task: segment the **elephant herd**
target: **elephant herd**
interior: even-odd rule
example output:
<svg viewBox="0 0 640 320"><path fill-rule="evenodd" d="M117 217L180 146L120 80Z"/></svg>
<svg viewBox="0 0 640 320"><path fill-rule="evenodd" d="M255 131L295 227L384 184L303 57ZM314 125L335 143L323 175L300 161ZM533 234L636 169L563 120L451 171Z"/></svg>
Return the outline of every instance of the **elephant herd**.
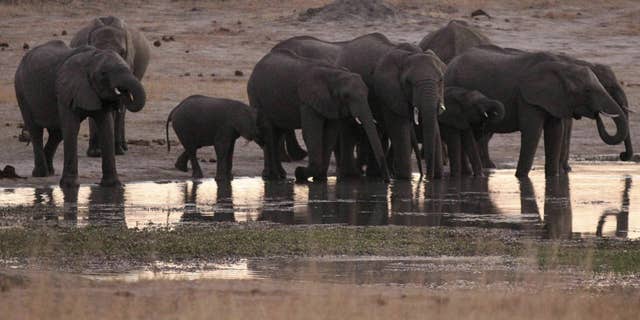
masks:
<svg viewBox="0 0 640 320"><path fill-rule="evenodd" d="M516 176L525 178L531 169L538 143L544 132L546 176L567 174L572 120L583 117L595 119L601 140L610 145L626 143L621 160L629 160L633 154L629 128L627 98L610 67L551 52L531 52L497 46L466 22L455 20L426 36L417 46L409 43L394 43L380 33L367 34L348 41L330 42L308 36L298 36L279 42L256 64L247 85L249 105L233 100L200 96L190 96L170 112L166 124L167 141L170 122L185 150L174 165L184 172L190 160L194 179L203 176L196 157L197 148L214 145L218 160L215 180L230 180L235 140L241 136L260 144L264 153L263 178L269 180L286 179L281 161L288 159L299 160L308 154L308 166L295 169L296 180L325 181L332 153L336 160L336 174L341 178L365 175L385 179L411 179L414 154L421 174L424 162L428 180L442 178L447 158L450 176L482 175L483 169L495 167L489 156L488 144L492 134L521 132L521 144ZM102 156L103 185L118 184L114 156L127 151L124 126L124 109L135 112L144 106L146 98L141 81L149 61L149 47L143 36L116 17L100 17L75 35L70 47L61 41L52 41L30 50L20 63L15 80L16 93L25 124L33 143L35 165L33 176L53 175L52 158L60 141L64 140L64 166L60 185L77 186L77 138L80 121L91 118L88 156ZM612 118L617 129L614 135L608 133L600 116ZM295 129L301 129L307 152L301 149L295 138ZM43 148L43 129L50 134Z"/></svg>

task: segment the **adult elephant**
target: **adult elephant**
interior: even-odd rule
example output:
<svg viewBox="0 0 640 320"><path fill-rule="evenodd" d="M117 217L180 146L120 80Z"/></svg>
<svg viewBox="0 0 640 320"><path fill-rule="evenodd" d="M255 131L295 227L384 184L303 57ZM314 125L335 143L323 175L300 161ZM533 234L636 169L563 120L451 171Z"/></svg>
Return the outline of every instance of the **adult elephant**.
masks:
<svg viewBox="0 0 640 320"><path fill-rule="evenodd" d="M541 135L544 130L545 148L545 172L547 176L559 176L564 132L565 119L585 117L596 119L598 130L603 141L608 144L622 143L628 134L628 122L624 112L606 91L590 68L557 59L554 55L543 52L529 53L487 45L473 48L451 61L445 75L446 86L454 86L478 91L490 98L502 102L505 107L505 116L502 121L485 126L485 132L502 133L521 132L521 145L516 176L525 178L531 169L536 149ZM612 117L616 125L616 133L610 136L604 127L600 115Z"/></svg>
<svg viewBox="0 0 640 320"><path fill-rule="evenodd" d="M489 38L483 34L477 29L470 25L466 21L458 20L451 20L446 26L439 29L428 34L420 41L419 46L423 51L432 50L443 62L447 64L455 57L465 52L475 46L492 44Z"/></svg>
<svg viewBox="0 0 640 320"><path fill-rule="evenodd" d="M33 177L42 177L54 174L53 157L60 141L64 139L64 167L60 185L64 187L77 186L77 137L81 121L88 117L95 120L102 139L102 166L103 176L100 184L108 186L119 184L115 166L112 113L123 103L129 111L136 112L142 109L146 100L144 88L121 57L108 50L102 50L87 46L71 49L64 42L57 40L35 47L24 56L16 72L15 79L15 91L24 122L30 133L33 147L35 166L33 172ZM50 135L43 149L43 131L45 127Z"/></svg>
<svg viewBox="0 0 640 320"><path fill-rule="evenodd" d="M589 68L597 78L602 86L623 110L628 120L629 106L627 97L616 76L611 67L601 64L596 64L586 61L577 59L567 55L554 53L554 54L549 53L549 57L565 63L573 63L577 65ZM564 170L568 172L571 168L568 163L573 118L566 118L563 125L564 131L564 138L561 155L561 165ZM489 155L488 146L491 135L486 135L485 137L481 137L479 143L480 153L484 167L495 168L495 164L491 160ZM623 161L630 161L633 157L634 152L630 132L624 140L625 151L620 153L619 157ZM614 140L605 131L603 139L609 140L608 144L616 144ZM513 53L527 54L527 52L515 49L508 49ZM601 138L603 135L601 129L605 127L598 127Z"/></svg>
<svg viewBox="0 0 640 320"><path fill-rule="evenodd" d="M111 50L121 56L127 63L138 80L142 80L150 59L150 47L143 34L128 25L118 17L110 16L96 18L77 32L70 42L70 47L77 47L85 45L91 45L99 49ZM127 145L125 133L125 108L121 106L113 112L114 118L114 128L115 150L116 154L121 155L125 153L127 149ZM86 154L90 157L99 157L101 153L100 144L101 144L98 133L96 124L91 118L89 122L90 128L90 134L89 147Z"/></svg>
<svg viewBox="0 0 640 320"><path fill-rule="evenodd" d="M330 42L307 36L296 37L285 40L274 47L274 49L288 49L301 56L323 60L334 65L345 68L361 76L369 91L369 105L384 134L389 140L393 149L392 168L396 179L410 179L412 174L411 169L411 157L412 145L411 134L415 111L419 111L421 116L419 120L423 123L424 157L427 163L428 178L441 178L442 172L437 115L442 105L442 78L445 66L433 52L423 52L417 47L405 44L394 44L382 34L372 33L348 41ZM359 136L352 131L341 137L340 166L345 175L358 174L353 156L354 137Z"/></svg>
<svg viewBox="0 0 640 320"><path fill-rule="evenodd" d="M457 87L447 87L444 92L446 109L438 118L441 130L441 136L447 147L449 160L450 174L453 177L468 173L478 176L482 176L482 165L476 141L474 135L474 130L480 129L488 124L495 124L503 119L505 112L504 105L499 101L488 98L478 91L470 91L466 89ZM467 156L472 168L468 168L466 161Z"/></svg>
<svg viewBox="0 0 640 320"><path fill-rule="evenodd" d="M290 51L281 49L271 51L256 64L247 86L250 104L258 110L257 121L259 130L264 142L264 166L263 177L268 180L284 179L287 175L282 168L277 147L282 138L283 133L295 129L302 128L303 137L309 153L309 165L305 167L297 167L295 174L297 179L303 181L311 177L316 181L326 180L330 156L335 144L341 123L352 117L362 124L375 153L378 163L385 173L385 180L389 180L384 155L367 100L367 88L359 75L317 60L301 57Z"/></svg>

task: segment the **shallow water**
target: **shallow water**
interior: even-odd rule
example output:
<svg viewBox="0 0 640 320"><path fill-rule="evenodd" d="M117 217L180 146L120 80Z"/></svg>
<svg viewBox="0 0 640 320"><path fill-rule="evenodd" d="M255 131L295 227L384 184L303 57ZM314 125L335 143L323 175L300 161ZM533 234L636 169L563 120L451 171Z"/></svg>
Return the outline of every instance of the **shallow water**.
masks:
<svg viewBox="0 0 640 320"><path fill-rule="evenodd" d="M636 164L592 164L575 166L569 177L546 180L541 171L533 171L530 179L519 180L513 176L514 170L495 170L487 178L444 179L440 181L426 182L415 177L413 181L395 181L388 185L377 181L365 179L338 181L334 178L325 183L296 184L291 181L281 182L265 182L258 178L237 178L229 184L219 185L213 180L169 182L148 182L130 183L118 188L103 188L96 185L85 185L75 189L62 189L58 187L26 188L0 188L0 207L17 207L31 217L30 223L50 223L81 227L91 224L104 224L134 228L157 227L175 227L181 224L256 221L268 221L287 224L408 225L419 226L473 226L507 228L529 231L544 238L568 238L586 236L598 236L632 238L640 238L640 211L636 202L640 197L640 189L634 186L640 179L640 167ZM0 225L9 226L25 222L4 221L0 216Z"/></svg>

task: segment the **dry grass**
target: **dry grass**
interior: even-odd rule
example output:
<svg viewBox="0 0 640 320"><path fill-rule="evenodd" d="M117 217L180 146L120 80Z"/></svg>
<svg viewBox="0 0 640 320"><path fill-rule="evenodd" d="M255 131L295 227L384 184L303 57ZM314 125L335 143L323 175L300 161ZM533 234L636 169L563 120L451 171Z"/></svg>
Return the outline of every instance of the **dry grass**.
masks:
<svg viewBox="0 0 640 320"><path fill-rule="evenodd" d="M339 285L304 282L293 285L289 282L245 280L157 281L145 281L137 283L93 282L70 276L46 274L32 274L5 287L0 294L0 314L6 319L207 319L215 318L228 319L426 319L435 317L443 319L637 319L639 293L618 291L601 293L581 291L571 292L552 290L490 290L478 289L470 290L436 291L417 287Z"/></svg>

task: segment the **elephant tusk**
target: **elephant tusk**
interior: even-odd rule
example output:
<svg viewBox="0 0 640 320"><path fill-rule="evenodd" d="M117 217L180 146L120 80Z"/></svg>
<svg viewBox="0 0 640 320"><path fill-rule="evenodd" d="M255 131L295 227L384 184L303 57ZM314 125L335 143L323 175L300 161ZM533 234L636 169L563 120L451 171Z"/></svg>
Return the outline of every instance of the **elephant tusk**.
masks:
<svg viewBox="0 0 640 320"><path fill-rule="evenodd" d="M415 125L419 125L419 111L417 107L414 107L413 110L413 117Z"/></svg>
<svg viewBox="0 0 640 320"><path fill-rule="evenodd" d="M444 104L442 103L440 103L439 110L439 114L441 114L446 111L446 108Z"/></svg>
<svg viewBox="0 0 640 320"><path fill-rule="evenodd" d="M113 89L115 90L114 91L116 95L121 95L121 93L118 89L117 87Z"/></svg>
<svg viewBox="0 0 640 320"><path fill-rule="evenodd" d="M379 123L374 119L372 119L372 122L376 125Z"/></svg>
<svg viewBox="0 0 640 320"><path fill-rule="evenodd" d="M484 112L483 115L485 118L489 118L488 114L486 113L488 112Z"/></svg>
<svg viewBox="0 0 640 320"><path fill-rule="evenodd" d="M133 96L130 92L129 94L129 98L131 102L132 100L132 102L135 101Z"/></svg>
<svg viewBox="0 0 640 320"><path fill-rule="evenodd" d="M610 114L603 111L600 111L600 114L606 117L612 118L616 118L620 116L619 114Z"/></svg>
<svg viewBox="0 0 640 320"><path fill-rule="evenodd" d="M362 125L362 123L358 117L355 117L355 121L360 125Z"/></svg>

